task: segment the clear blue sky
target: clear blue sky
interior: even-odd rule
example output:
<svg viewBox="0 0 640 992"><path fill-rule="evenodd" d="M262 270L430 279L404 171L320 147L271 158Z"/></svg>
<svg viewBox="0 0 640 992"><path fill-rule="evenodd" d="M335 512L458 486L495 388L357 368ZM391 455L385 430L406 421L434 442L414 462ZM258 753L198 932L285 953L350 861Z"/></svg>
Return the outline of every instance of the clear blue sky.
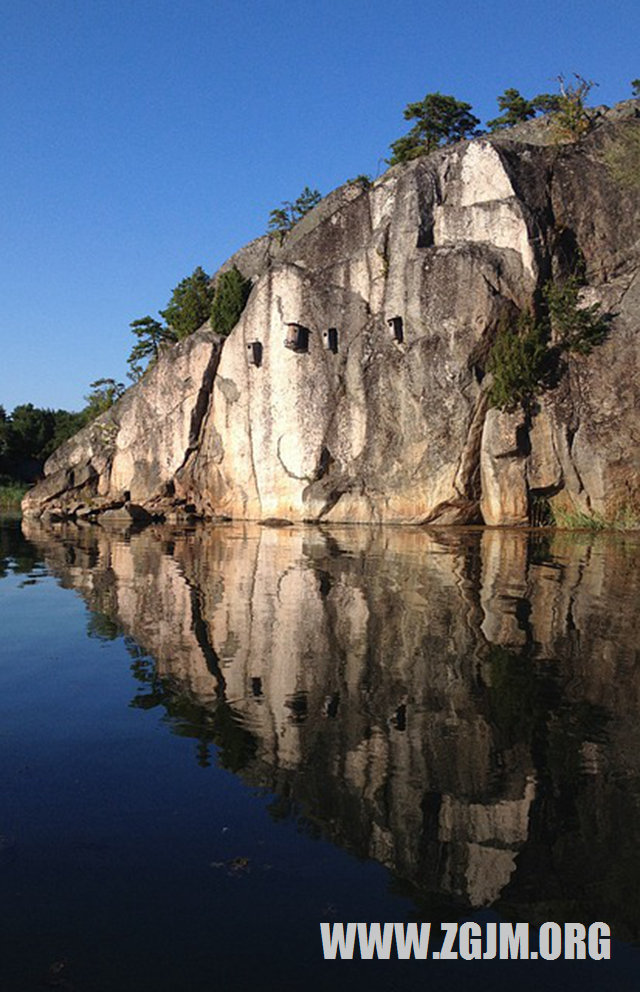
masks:
<svg viewBox="0 0 640 992"><path fill-rule="evenodd" d="M91 380L106 375L126 381L126 358L133 341L128 322L164 307L174 286L200 264L210 273L239 246L265 231L270 210L309 185L325 193L357 173L377 174L390 143L406 131L402 108L435 89L468 101L483 121L497 114L496 96L512 85L528 96L555 89L554 77L576 71L600 84L591 102L612 104L631 95L630 80L640 76L640 5L637 0L564 2L495 0L446 4L419 0L73 0L3 0L0 45L1 113L0 312L0 403L9 411L20 402L78 410Z"/></svg>

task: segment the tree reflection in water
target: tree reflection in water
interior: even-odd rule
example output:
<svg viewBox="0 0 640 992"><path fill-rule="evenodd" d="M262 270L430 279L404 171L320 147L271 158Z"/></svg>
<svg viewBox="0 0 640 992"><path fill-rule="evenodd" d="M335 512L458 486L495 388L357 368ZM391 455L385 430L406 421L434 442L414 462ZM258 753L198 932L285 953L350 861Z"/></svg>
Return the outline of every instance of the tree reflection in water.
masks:
<svg viewBox="0 0 640 992"><path fill-rule="evenodd" d="M124 636L139 689L130 705L142 709L160 707L172 733L195 739L197 761L205 767L213 760L274 795L273 816L297 816L305 826L362 857L374 858L393 871L395 889L410 893L422 915L431 919L442 905L461 912L490 906L510 920L609 920L622 940L640 937L640 871L636 855L640 834L640 743L637 603L640 591L638 537L486 531L298 527L279 532L245 524L171 534L158 527L116 537L98 527L45 529L27 522L24 532L62 582L80 591L93 611L88 632L102 638Z"/></svg>

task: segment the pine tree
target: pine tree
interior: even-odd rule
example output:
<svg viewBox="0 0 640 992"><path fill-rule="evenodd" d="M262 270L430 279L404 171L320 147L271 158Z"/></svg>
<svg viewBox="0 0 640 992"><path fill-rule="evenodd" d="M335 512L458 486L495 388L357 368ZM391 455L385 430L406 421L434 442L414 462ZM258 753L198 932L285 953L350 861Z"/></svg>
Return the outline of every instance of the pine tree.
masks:
<svg viewBox="0 0 640 992"><path fill-rule="evenodd" d="M516 88L508 88L497 100L499 109L503 112L499 117L488 121L487 125L492 132L508 127L535 117L538 112L546 113L558 109L560 99L557 95L542 93L529 100L523 97Z"/></svg>
<svg viewBox="0 0 640 992"><path fill-rule="evenodd" d="M432 151L439 146L457 141L475 134L480 121L471 112L471 105L457 100L452 96L434 92L426 95L422 101L408 104L404 111L404 119L417 121L409 133L391 144L393 155L389 161L391 165L407 161L418 156Z"/></svg>
<svg viewBox="0 0 640 992"><path fill-rule="evenodd" d="M284 200L279 208L274 209L270 213L268 229L279 234L281 243L285 236L299 220L317 205L322 199L321 194L318 190L305 186L298 198L293 202Z"/></svg>
<svg viewBox="0 0 640 992"><path fill-rule="evenodd" d="M227 336L237 323L245 307L251 288L251 280L244 278L235 266L229 270L219 275L216 281L215 292L211 309L211 326L214 331L223 336Z"/></svg>
<svg viewBox="0 0 640 992"><path fill-rule="evenodd" d="M138 340L133 347L127 360L130 370L128 374L133 381L137 381L142 377L146 366L155 362L163 346L174 343L177 339L175 332L148 315L130 323L131 330Z"/></svg>
<svg viewBox="0 0 640 992"><path fill-rule="evenodd" d="M165 310L159 312L175 336L176 340L181 340L194 332L209 318L214 291L209 277L199 265L191 275L182 280L174 289L170 300Z"/></svg>

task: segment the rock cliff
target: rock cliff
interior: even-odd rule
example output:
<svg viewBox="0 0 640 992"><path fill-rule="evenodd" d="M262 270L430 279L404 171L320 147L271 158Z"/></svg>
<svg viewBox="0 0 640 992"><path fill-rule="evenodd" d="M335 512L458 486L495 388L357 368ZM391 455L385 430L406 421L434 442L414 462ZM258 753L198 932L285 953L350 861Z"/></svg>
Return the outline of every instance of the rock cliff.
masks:
<svg viewBox="0 0 640 992"><path fill-rule="evenodd" d="M182 512L240 518L356 522L523 524L541 503L612 517L621 512L640 513L640 388L638 378L640 299L640 181L623 181L615 171L615 156L634 146L640 123L640 101L631 101L601 115L591 132L575 146L545 144L545 127L460 143L388 172L367 189L354 182L335 191L297 225L280 246L275 238L258 239L231 259L255 284L238 325L223 343L205 328L171 350L114 408L57 451L45 465L45 478L24 500L26 514L89 515L130 502L169 519ZM613 317L607 340L589 355L568 357L561 375L526 416L489 409L486 361L498 327L535 303L548 279L561 279L578 267L584 275L583 304L599 303Z"/></svg>

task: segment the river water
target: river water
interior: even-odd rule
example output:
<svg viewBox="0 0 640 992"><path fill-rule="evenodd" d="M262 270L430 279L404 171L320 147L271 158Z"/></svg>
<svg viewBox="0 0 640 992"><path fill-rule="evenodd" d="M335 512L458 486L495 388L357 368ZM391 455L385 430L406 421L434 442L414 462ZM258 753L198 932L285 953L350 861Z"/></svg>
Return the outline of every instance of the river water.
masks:
<svg viewBox="0 0 640 992"><path fill-rule="evenodd" d="M138 533L110 532L100 527L43 526L6 518L0 529L0 876L2 992L25 992L47 987L86 992L206 992L231 989L610 989L638 989L640 982L640 657L639 649L640 535L458 530L291 527L280 529L235 524L181 531L150 527ZM323 961L319 921L433 921L463 921L544 923L605 921L614 933L610 961Z"/></svg>

